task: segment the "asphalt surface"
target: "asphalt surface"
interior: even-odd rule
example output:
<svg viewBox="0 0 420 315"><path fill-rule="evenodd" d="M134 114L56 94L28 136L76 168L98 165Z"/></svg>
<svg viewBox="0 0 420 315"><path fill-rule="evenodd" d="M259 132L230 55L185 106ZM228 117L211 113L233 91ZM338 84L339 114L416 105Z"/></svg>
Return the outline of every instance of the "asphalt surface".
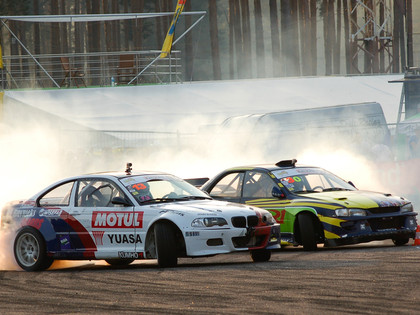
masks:
<svg viewBox="0 0 420 315"><path fill-rule="evenodd" d="M389 242L373 242L371 243L330 249L320 248L315 252L305 252L300 248L287 248L273 253L271 261L263 263L253 263L247 253L238 253L204 258L180 259L178 268L159 269L155 260L136 262L126 267L112 267L103 262L55 262L49 270L42 272L0 271L0 314L137 314L142 313L153 314L309 314L420 314L420 246L409 246L395 247Z"/></svg>

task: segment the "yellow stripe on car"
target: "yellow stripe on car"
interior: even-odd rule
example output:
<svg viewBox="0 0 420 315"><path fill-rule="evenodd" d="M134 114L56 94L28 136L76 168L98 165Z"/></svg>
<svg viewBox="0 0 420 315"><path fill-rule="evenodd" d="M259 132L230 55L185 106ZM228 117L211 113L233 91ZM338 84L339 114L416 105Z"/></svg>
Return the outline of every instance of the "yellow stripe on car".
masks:
<svg viewBox="0 0 420 315"><path fill-rule="evenodd" d="M330 232L326 230L324 230L324 235L326 239L336 239L340 238L340 236L334 233Z"/></svg>
<svg viewBox="0 0 420 315"><path fill-rule="evenodd" d="M325 223L339 227L341 227L341 223L347 221L345 220L330 217L322 216L323 215L318 215L319 218L321 222L325 222Z"/></svg>

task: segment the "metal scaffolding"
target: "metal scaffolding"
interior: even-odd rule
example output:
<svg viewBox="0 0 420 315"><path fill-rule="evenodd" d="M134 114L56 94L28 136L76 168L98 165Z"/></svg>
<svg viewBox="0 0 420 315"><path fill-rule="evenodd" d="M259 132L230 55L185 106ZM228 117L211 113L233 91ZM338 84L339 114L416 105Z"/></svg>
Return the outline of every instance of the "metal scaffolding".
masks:
<svg viewBox="0 0 420 315"><path fill-rule="evenodd" d="M352 73L386 73L390 72L393 65L394 56L393 47L393 8L390 0L355 0L350 14L351 26L351 40L352 48L351 61ZM363 63L361 58L358 57L363 57Z"/></svg>

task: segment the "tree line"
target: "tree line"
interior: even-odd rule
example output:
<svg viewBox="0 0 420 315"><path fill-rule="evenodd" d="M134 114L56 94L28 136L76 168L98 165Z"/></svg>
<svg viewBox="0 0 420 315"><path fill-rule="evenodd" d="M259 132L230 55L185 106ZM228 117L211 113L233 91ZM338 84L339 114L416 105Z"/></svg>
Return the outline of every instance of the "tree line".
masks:
<svg viewBox="0 0 420 315"><path fill-rule="evenodd" d="M206 18L174 47L181 50L185 80L212 80L275 77L378 73L399 73L407 66L413 66L412 16L412 0L394 0L389 8L389 1L357 0L219 0L197 1L187 0L184 11L207 11ZM68 23L35 23L7 21L9 27L34 55L85 52L106 52L160 49L171 21L171 17L160 17L156 19ZM47 15L173 12L177 0L76 0L72 1L58 0L1 0L0 11L1 16L16 15ZM4 54L16 56L27 54L2 25L0 35ZM388 19L387 12L391 18L388 29L384 27L379 35L369 36L375 26L368 24L363 30L359 26L375 18L378 26L385 24ZM181 17L177 26L177 34L191 26L194 21L191 15Z"/></svg>

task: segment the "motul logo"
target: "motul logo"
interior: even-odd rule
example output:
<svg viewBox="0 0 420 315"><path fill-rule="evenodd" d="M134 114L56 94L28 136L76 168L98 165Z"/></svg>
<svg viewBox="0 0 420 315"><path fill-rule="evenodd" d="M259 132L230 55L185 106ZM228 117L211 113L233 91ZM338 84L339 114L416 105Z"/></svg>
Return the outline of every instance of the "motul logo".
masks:
<svg viewBox="0 0 420 315"><path fill-rule="evenodd" d="M94 211L92 215L92 227L109 228L142 228L143 220L143 212L130 212L124 211L114 212L98 211Z"/></svg>

